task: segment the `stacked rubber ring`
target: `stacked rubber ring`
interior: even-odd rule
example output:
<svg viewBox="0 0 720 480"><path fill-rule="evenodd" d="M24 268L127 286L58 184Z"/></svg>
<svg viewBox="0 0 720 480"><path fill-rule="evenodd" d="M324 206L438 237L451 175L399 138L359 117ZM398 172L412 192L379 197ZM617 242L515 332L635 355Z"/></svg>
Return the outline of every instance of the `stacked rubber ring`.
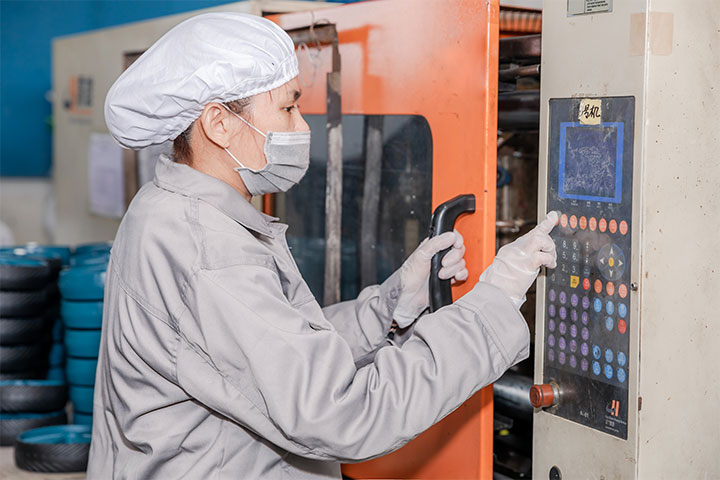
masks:
<svg viewBox="0 0 720 480"><path fill-rule="evenodd" d="M71 261L71 266L60 274L59 285L62 297L61 306L61 315L65 327L64 338L66 357L65 373L69 387L69 394L73 409L73 423L90 425L92 421L94 386L101 335L104 290L109 252L103 248L86 251L81 249Z"/></svg>

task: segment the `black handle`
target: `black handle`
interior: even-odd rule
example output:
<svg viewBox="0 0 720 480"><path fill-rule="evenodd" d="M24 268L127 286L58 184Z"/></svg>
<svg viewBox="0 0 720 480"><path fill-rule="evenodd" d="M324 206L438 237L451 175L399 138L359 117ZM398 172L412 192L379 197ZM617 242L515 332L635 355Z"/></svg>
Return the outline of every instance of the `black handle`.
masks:
<svg viewBox="0 0 720 480"><path fill-rule="evenodd" d="M431 222L430 238L453 230L456 221L459 216L465 213L475 213L476 201L474 194L465 194L456 197L439 205L434 211ZM451 248L447 248L434 255L431 261L431 269L429 285L430 305L430 311L433 312L444 306L452 303L451 283L450 280L442 280L437 276L442 266L441 262L444 256L449 252Z"/></svg>

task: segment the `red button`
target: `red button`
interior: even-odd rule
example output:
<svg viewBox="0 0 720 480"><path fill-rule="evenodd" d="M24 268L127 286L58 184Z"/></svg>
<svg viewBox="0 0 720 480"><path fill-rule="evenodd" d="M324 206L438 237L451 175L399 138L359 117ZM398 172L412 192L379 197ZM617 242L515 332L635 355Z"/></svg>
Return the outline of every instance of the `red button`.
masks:
<svg viewBox="0 0 720 480"><path fill-rule="evenodd" d="M600 232L605 232L607 228L607 221L603 218L601 218L598 225L599 227Z"/></svg>
<svg viewBox="0 0 720 480"><path fill-rule="evenodd" d="M618 288L618 292L620 297L624 299L625 298L626 298L628 293L627 286L624 284L620 284Z"/></svg>
<svg viewBox="0 0 720 480"><path fill-rule="evenodd" d="M614 295L615 291L615 287L613 282L608 282L606 286L606 288L607 294L611 296Z"/></svg>
<svg viewBox="0 0 720 480"><path fill-rule="evenodd" d="M583 281L583 287L585 290L589 290L590 288L590 280L587 278L586 277Z"/></svg>
<svg viewBox="0 0 720 480"><path fill-rule="evenodd" d="M569 219L570 228L575 229L577 228L577 217L574 215L572 215Z"/></svg>
<svg viewBox="0 0 720 480"><path fill-rule="evenodd" d="M626 221L621 221L619 226L619 230L622 235L626 235L628 231L628 225Z"/></svg>
<svg viewBox="0 0 720 480"><path fill-rule="evenodd" d="M621 320L618 321L618 325L617 326L619 333L623 334L626 332L627 326L626 321L621 319Z"/></svg>
<svg viewBox="0 0 720 480"><path fill-rule="evenodd" d="M562 227L567 227L568 223L568 218L566 214L562 214L560 218L560 223Z"/></svg>
<svg viewBox="0 0 720 480"><path fill-rule="evenodd" d="M587 227L587 220L585 216L581 216L579 219L579 225L581 230L585 230Z"/></svg>
<svg viewBox="0 0 720 480"><path fill-rule="evenodd" d="M595 231L597 227L597 221L595 217L591 217L589 221L589 228L591 231Z"/></svg>
<svg viewBox="0 0 720 480"><path fill-rule="evenodd" d="M615 234L617 230L617 223L615 219L611 219L609 223L609 231L613 234Z"/></svg>
<svg viewBox="0 0 720 480"><path fill-rule="evenodd" d="M595 292L599 294L601 293L603 288L602 281L598 279L597 279L594 284L594 288Z"/></svg>

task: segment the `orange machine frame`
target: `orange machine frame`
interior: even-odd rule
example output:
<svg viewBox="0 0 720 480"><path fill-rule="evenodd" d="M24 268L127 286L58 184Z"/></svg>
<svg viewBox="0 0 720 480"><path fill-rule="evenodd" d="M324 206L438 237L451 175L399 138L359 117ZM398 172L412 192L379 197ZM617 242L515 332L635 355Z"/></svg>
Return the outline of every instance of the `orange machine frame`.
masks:
<svg viewBox="0 0 720 480"><path fill-rule="evenodd" d="M455 299L469 290L481 272L492 260L495 253L498 32L499 0L378 0L307 12L277 15L269 17L287 30L305 27L314 22L336 23L342 60L342 114L389 115L422 115L430 125L433 143L433 207L461 193L474 193L477 199L477 213L461 217L456 227L465 237L470 280L453 288ZM445 419L396 452L369 462L344 466L343 473L354 478L491 478L493 427L492 386L479 392ZM323 114L327 111L325 73L330 69L331 49L325 46L318 57L314 84L305 88L300 103L301 113ZM313 68L306 51L298 51L302 79L307 83L312 77Z"/></svg>

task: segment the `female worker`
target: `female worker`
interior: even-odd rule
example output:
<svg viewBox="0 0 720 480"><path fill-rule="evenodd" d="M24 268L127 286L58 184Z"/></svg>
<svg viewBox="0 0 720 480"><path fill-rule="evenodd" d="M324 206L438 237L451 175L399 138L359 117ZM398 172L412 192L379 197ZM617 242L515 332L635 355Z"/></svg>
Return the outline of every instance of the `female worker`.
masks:
<svg viewBox="0 0 720 480"><path fill-rule="evenodd" d="M554 245L548 234L555 222L554 214L528 235L503 249L473 290L453 304L417 321L412 336L401 346L388 344L386 337L393 321L404 327L414 322L426 308L431 256L451 246L439 276L462 281L467 277L461 236L452 232L425 241L384 284L364 289L356 300L321 308L310 293L287 248L284 225L252 208L251 196L284 191L300 181L308 167L310 133L296 106L300 91L293 42L283 30L264 18L234 13L212 13L188 19L163 36L118 79L107 96L105 114L110 133L125 147L138 148L174 139L174 156L159 160L154 181L141 188L126 213L114 243L107 278L102 344L97 376L88 478L340 478L339 462L365 459L393 451L435 423L528 354L529 333L518 310L541 265L555 265ZM377 349L374 359L362 367L358 361Z"/></svg>

